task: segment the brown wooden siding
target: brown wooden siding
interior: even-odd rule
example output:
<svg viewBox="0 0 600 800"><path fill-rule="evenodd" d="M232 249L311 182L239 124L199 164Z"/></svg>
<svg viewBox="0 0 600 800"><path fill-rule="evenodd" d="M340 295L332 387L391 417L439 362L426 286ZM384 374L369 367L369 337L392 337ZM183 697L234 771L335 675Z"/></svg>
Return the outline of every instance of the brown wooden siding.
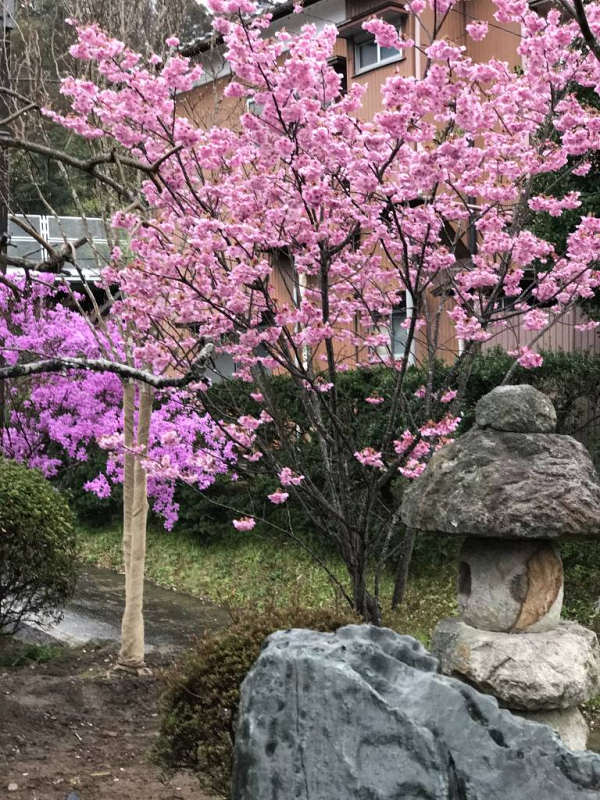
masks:
<svg viewBox="0 0 600 800"><path fill-rule="evenodd" d="M346 15L347 19L351 19L355 17L363 14L382 5L382 0L347 0L346 5Z"/></svg>
<svg viewBox="0 0 600 800"><path fill-rule="evenodd" d="M371 119L382 110L382 101L381 90L387 79L398 73L405 76L413 75L414 66L413 59L409 58L370 70L356 75L354 69L354 49L350 43L348 62L351 81L369 87L362 99L362 106L358 116L365 121Z"/></svg>
<svg viewBox="0 0 600 800"><path fill-rule="evenodd" d="M521 58L517 51L521 37L520 25L513 23L501 23L494 19L495 5L488 0L463 0L457 8L453 15L461 18L460 25L463 32L460 44L467 45L467 53L474 61L483 62L495 58L500 61L506 61L513 67L521 63ZM480 42L473 41L465 29L466 24L476 20L486 21L489 25L488 35Z"/></svg>
<svg viewBox="0 0 600 800"><path fill-rule="evenodd" d="M545 350L584 351L595 353L600 353L599 337L596 331L579 332L575 330L574 325L588 322L579 308L567 313L540 338L532 347L537 351ZM516 349L521 346L530 346L538 332L525 330L518 320L513 322L503 330L495 334L493 338L484 344L484 351L499 346L508 351Z"/></svg>
<svg viewBox="0 0 600 800"><path fill-rule="evenodd" d="M213 82L201 85L186 93L179 96L177 106L179 116L187 117L199 127L207 129L213 126L221 126L235 129L239 127L239 117L245 110L245 103L244 99L223 97L223 91L231 79L229 76Z"/></svg>

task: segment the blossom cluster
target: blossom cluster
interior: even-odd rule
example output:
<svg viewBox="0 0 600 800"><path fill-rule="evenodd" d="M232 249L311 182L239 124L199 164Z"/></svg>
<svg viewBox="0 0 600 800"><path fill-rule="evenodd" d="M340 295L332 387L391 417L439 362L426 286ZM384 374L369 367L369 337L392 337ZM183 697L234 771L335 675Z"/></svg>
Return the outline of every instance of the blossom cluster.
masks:
<svg viewBox="0 0 600 800"><path fill-rule="evenodd" d="M106 469L83 487L101 497L109 497L112 485L122 481L124 448L122 407L123 391L121 380L110 372L66 371L61 374L41 375L7 383L5 398L8 414L0 433L0 451L4 456L28 463L50 477L57 476L70 461L88 461L91 448L96 444L109 451ZM180 390L162 393L153 412L148 449L142 455L148 478L148 490L155 511L162 516L169 530L176 522L179 511L174 492L178 480L188 483L202 491L213 483L217 475L229 472L237 459L233 445L208 415L199 414L187 393ZM48 276L28 289L18 303L8 288L0 285L0 357L6 365L36 359L66 357L124 359L118 326L108 318L101 327L95 327L79 312L68 307L65 292L54 286L54 276Z"/></svg>
<svg viewBox="0 0 600 800"><path fill-rule="evenodd" d="M261 115L241 113L239 130L217 127L204 131L182 115L166 126L173 113L173 92L187 92L200 77L200 69L175 53L158 72L142 65L140 58L93 27L78 29L79 41L72 49L74 57L96 61L113 88L102 90L85 80L66 79L62 91L71 98L73 113L66 116L48 110L52 118L86 136L110 136L147 164L166 158L160 172L165 191L149 180L144 193L161 218L161 227L139 227L132 246L138 257L120 279L127 291L129 313L162 318L176 307L182 317L196 319L202 333L229 343L222 348L237 361L242 378L260 361L272 368L278 361L272 354L255 355L262 348L276 351L283 330L292 330L295 346L313 348L336 337L355 347L377 346L377 335L346 324L352 318L385 317L407 290L416 299L436 276L453 269L453 307L448 310L460 340L483 342L492 339L512 314L534 312L541 301L549 323L579 297L585 297L599 285L595 258L599 234L596 223L583 221L570 236L567 252L558 256L550 243L513 224L513 208L529 178L587 158L600 147L598 118L570 90L571 85L597 86L600 69L592 55L571 47L578 31L552 11L543 19L520 3L498 2L498 18L521 23L524 70L518 74L501 62L475 63L460 47L440 38L426 47L432 68L418 82L398 72L382 88L383 110L370 122L355 123L364 88L356 83L341 97L339 77L329 65L336 36L335 28L305 25L295 37L283 30L270 40L261 36L270 16L255 16L252 3L213 2L217 28L223 36L233 76L225 95L259 102ZM298 273L307 276L307 288L296 302L284 303L267 288L277 266L266 256L284 241ZM461 198L477 197L478 255L468 264L459 261L445 239L448 223L458 230L473 219ZM528 208L555 216L580 205L576 192L561 198L531 196ZM410 47L389 24L373 18L364 25L384 47ZM322 293L310 283L320 270L322 252L335 250L327 270L330 289L326 313ZM522 298L517 278L535 262L541 267L538 290ZM550 120L557 137L552 143L536 135L543 120ZM456 130L438 146L430 146L444 124ZM485 34L486 23L470 23L470 35L478 41ZM383 225L382 214L393 201L396 225ZM132 228L139 221L135 213L114 221ZM365 232L358 245L348 236L355 227ZM290 174L298 178L291 191L283 191ZM324 380L310 389L329 390L331 381ZM512 305L501 302L504 297L517 297Z"/></svg>

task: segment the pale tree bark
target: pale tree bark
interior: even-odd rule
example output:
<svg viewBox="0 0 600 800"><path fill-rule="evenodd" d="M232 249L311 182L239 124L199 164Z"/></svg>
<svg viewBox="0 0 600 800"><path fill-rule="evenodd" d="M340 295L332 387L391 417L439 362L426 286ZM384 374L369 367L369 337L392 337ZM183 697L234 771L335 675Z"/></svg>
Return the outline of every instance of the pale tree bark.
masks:
<svg viewBox="0 0 600 800"><path fill-rule="evenodd" d="M134 480L134 463L133 450L135 430L135 386L132 382L128 381L123 384L123 406L124 456L123 491L123 542L122 542L125 572L126 576L129 571L131 549L131 524L133 504Z"/></svg>
<svg viewBox="0 0 600 800"><path fill-rule="evenodd" d="M123 544L125 567L125 607L122 621L121 644L118 660L119 666L136 670L144 667L145 644L144 633L143 600L148 506L147 491L147 475L143 463L143 456L147 450L152 412L153 392L147 385L139 385L139 398L137 432L133 435L134 387L126 393L124 400L124 415L126 443L129 436L134 445L134 453L130 453L124 457L130 461L125 467L124 486L124 531Z"/></svg>

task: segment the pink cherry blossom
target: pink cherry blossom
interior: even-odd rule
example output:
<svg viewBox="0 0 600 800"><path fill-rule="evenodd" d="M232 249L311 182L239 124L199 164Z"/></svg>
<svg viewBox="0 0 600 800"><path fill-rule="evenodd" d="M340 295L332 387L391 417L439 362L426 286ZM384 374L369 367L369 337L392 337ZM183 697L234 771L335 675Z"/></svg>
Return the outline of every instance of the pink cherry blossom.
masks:
<svg viewBox="0 0 600 800"><path fill-rule="evenodd" d="M237 519L233 519L232 523L236 530L245 532L251 530L255 527L256 523L255 519L251 517L244 517Z"/></svg>
<svg viewBox="0 0 600 800"><path fill-rule="evenodd" d="M283 486L299 486L305 478L304 475L298 475L294 474L292 470L288 467L284 467L279 474L279 478Z"/></svg>
<svg viewBox="0 0 600 800"><path fill-rule="evenodd" d="M574 329L580 332L583 332L597 329L600 325L600 322L596 321L590 321L586 323L578 324L574 325Z"/></svg>
<svg viewBox="0 0 600 800"><path fill-rule="evenodd" d="M447 390L440 398L440 403L447 404L453 401L457 395L457 390Z"/></svg>
<svg viewBox="0 0 600 800"><path fill-rule="evenodd" d="M549 314L539 309L535 309L526 313L523 318L523 326L525 330L534 330L536 331L541 330L547 326L549 322Z"/></svg>
<svg viewBox="0 0 600 800"><path fill-rule="evenodd" d="M275 491L275 492L268 495L267 496L270 502L276 505L282 504L286 502L289 496L289 494L285 492L280 488Z"/></svg>
<svg viewBox="0 0 600 800"><path fill-rule="evenodd" d="M475 21L466 25L466 29L471 37L474 41L479 41L483 40L486 36L488 32L488 23L484 21Z"/></svg>
<svg viewBox="0 0 600 800"><path fill-rule="evenodd" d="M364 466L370 466L378 468L382 468L384 465L382 459L382 453L377 451L370 447L368 447L354 453L355 458Z"/></svg>
<svg viewBox="0 0 600 800"><path fill-rule="evenodd" d="M540 354L536 353L526 346L522 346L516 351L512 351L508 354L518 356L517 360L520 365L526 369L531 369L539 367L543 364L543 358Z"/></svg>

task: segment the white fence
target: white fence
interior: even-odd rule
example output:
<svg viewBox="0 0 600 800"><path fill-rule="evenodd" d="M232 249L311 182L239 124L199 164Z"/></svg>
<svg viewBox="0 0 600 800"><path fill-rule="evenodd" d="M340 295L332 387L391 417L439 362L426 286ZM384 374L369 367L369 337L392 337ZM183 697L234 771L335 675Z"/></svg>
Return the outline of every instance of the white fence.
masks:
<svg viewBox="0 0 600 800"><path fill-rule="evenodd" d="M103 220L99 218L61 217L34 215L15 215L17 219L37 232L42 239L57 249L68 243L74 243L83 238L87 242L76 249L76 267L67 262L63 271L79 280L78 269L81 270L87 280L92 280L99 275L100 270L107 264L110 256L110 247L107 236L107 231ZM44 247L13 220L9 220L9 233L8 256L26 259L34 264L42 261L49 255ZM20 272L19 268L11 267L8 272Z"/></svg>

